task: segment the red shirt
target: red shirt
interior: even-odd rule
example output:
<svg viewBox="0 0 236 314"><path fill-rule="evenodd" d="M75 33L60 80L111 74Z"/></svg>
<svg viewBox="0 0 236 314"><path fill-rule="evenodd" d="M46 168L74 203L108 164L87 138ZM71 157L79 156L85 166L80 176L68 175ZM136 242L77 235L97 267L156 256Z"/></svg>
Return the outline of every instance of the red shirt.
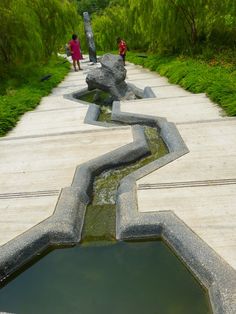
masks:
<svg viewBox="0 0 236 314"><path fill-rule="evenodd" d="M123 40L121 40L119 44L119 53L120 55L124 55L125 54L127 50L127 46L125 41Z"/></svg>

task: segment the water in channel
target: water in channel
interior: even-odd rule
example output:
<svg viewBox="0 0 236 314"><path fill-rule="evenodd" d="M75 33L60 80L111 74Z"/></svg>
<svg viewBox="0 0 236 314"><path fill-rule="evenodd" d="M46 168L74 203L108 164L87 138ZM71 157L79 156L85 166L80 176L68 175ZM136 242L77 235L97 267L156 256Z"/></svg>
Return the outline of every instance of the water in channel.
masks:
<svg viewBox="0 0 236 314"><path fill-rule="evenodd" d="M171 314L211 314L206 291L198 283L179 260L162 241L151 241L149 242L122 242L114 244L102 242L97 245L80 246L73 248L54 250L6 285L0 292L0 311L21 314L43 313L82 314Z"/></svg>
<svg viewBox="0 0 236 314"><path fill-rule="evenodd" d="M91 196L91 202L87 208L86 213L83 231L83 241L106 240L115 241L115 230L116 208L115 204L116 200L116 194L119 183L124 177L138 169L168 153L168 149L162 139L159 135L157 129L149 126L144 127L146 137L151 151L151 154L129 164L124 166L119 166L116 168L105 170L99 175L95 177L93 188L93 192ZM98 118L98 121L115 123L111 120L112 102L112 98L107 92L97 90L86 92L77 98L88 103L94 103L100 107L100 114Z"/></svg>
<svg viewBox="0 0 236 314"><path fill-rule="evenodd" d="M48 254L40 256L17 275L6 283L0 291L0 312L45 314L50 313L111 314L208 314L212 313L207 292L192 275L185 266L162 241L115 242L115 224L116 214L115 199L117 187L121 179L128 174L167 153L165 145L154 128L145 127L145 133L151 149L151 155L145 157L131 165L105 171L99 176L95 178L91 203L87 209L83 232L83 243L77 247L53 250ZM96 102L103 107L100 117L100 121L110 121L110 113L111 109L107 101L105 107L96 101L98 100L103 102L110 97L103 93L98 95L93 92L81 100Z"/></svg>

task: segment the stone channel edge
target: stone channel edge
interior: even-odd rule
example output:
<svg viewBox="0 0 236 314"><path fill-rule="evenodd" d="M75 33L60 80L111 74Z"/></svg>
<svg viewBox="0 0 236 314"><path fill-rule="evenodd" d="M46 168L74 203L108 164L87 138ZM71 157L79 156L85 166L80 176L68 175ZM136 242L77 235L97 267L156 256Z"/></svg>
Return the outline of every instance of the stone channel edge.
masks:
<svg viewBox="0 0 236 314"><path fill-rule="evenodd" d="M171 211L151 213L138 213L136 184L137 180L153 171L158 169L186 154L188 150L174 123L170 123L165 118L120 112L120 102L113 102L112 120L133 125L132 129L134 141L111 152L89 161L77 167L71 186L62 189L53 215L4 245L0 249L0 282L13 274L30 261L50 247L75 245L80 242L86 207L89 202L89 197L94 177L105 169L133 161L147 154L149 149L142 124L146 124L157 127L160 131L161 135L169 150L168 154L126 176L120 183L117 193L117 211L116 234L118 240L127 240L145 238L160 238L164 240L197 278L208 291L212 308L214 314L236 314L236 271L229 265L212 249ZM101 126L114 127L114 124L96 121L99 114L99 106L90 104L84 122ZM149 86L143 91L132 84L129 84L138 97L151 98L156 97ZM76 101L74 97L76 92L63 97ZM88 90L82 89L79 94Z"/></svg>

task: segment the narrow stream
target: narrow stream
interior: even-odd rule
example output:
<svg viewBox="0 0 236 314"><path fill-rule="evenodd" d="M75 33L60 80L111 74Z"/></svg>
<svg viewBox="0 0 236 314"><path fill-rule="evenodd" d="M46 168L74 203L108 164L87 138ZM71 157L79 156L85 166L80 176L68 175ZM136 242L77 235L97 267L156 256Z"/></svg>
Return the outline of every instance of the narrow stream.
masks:
<svg viewBox="0 0 236 314"><path fill-rule="evenodd" d="M91 198L91 202L87 208L86 213L82 237L83 241L96 241L106 240L115 241L116 234L115 233L116 211L116 195L118 186L121 179L138 169L168 153L168 149L159 134L156 128L145 126L145 133L151 152L151 154L125 166L109 169L103 172L95 178L93 186L93 192ZM80 100L97 104L100 108L99 121L106 122L110 122L115 123L111 119L112 106L110 104L112 100L109 94L101 91L95 90L96 91L87 92L82 96L79 97Z"/></svg>

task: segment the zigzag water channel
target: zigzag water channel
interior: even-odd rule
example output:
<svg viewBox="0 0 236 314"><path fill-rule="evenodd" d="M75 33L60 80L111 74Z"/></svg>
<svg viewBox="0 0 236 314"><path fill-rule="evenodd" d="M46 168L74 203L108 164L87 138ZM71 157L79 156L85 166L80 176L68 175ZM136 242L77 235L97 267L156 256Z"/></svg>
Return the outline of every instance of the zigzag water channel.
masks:
<svg viewBox="0 0 236 314"><path fill-rule="evenodd" d="M140 215L134 214L133 208L136 203L133 192L135 179L166 164L188 152L187 148L173 123L168 123L166 119L140 115L125 114L120 111L119 102L113 104L112 119L121 123L135 124L133 130L134 142L112 152L79 166L76 171L71 187L63 190L54 215L45 223L34 230L34 236L28 235L28 244L24 237L17 244L16 255L19 250L24 253L17 257L15 261L10 261L6 254L3 262L4 270L0 272L3 279L17 269L36 253L44 251L47 247L55 245L65 245L78 243L81 239L81 233L83 225L85 211L91 200L94 179L98 182L103 180L97 176L102 173L102 177L107 177L110 172L109 168L115 168L117 173L117 168L126 164L131 168L130 163L148 154L150 149L147 143L143 125L147 123L146 133L155 133L157 128L170 152L165 156L144 166L146 159L141 162L141 170L136 170L122 180L117 193L117 209L116 238L123 239L163 238L184 261L208 290L214 280L210 277L204 280L201 272L195 270L185 252L179 253L179 248L176 249L175 243L178 243L178 239L171 240L165 225L167 220L171 222L175 217L169 217L150 215L148 219L145 213L140 220ZM94 105L90 105L85 121L99 125L97 119L100 109ZM94 198L95 206L102 205L105 212L103 219L108 218L111 205L104 204L104 196L102 204L95 194ZM204 295L203 301L199 307L195 307L197 313L208 313L210 310ZM150 248L157 252L157 246L155 242L148 243L141 245L144 249L141 254L145 255ZM161 312L172 313L174 306L177 314L177 302L167 310L169 295L163 305ZM52 253L36 265L47 263L50 270L50 255L55 260L59 253ZM222 305L214 308L215 314L220 308L221 313L227 313ZM190 307L192 312L193 298L189 304L184 305L188 314ZM127 243L128 252L126 250L126 244L124 244L124 254L128 255L132 245ZM128 257L132 268L139 255L134 259ZM95 230L95 235L90 236L93 240L97 238L101 239L101 233L97 235ZM152 269L150 276L161 276L153 273L153 266L149 265ZM211 299L214 305L214 291L212 291ZM175 225L180 228L181 224L176 220ZM102 245L101 253L108 249ZM157 291L155 282L151 289ZM157 304L153 301L152 307L157 308ZM180 313L185 313L180 304ZM86 302L82 313L86 313ZM179 261L175 259L174 265L178 265ZM76 253L71 253L71 259ZM113 231L112 238L114 238L114 224ZM102 263L107 266L103 258ZM111 216L114 223L114 214ZM163 260L167 259L169 252ZM166 277L167 282L172 281ZM139 249L134 244L135 250ZM131 298L135 301L135 295ZM148 305L143 303L144 308Z"/></svg>
<svg viewBox="0 0 236 314"><path fill-rule="evenodd" d="M76 263L70 264L76 279L83 282L83 291L78 288L77 282L73 279L69 283L63 270L59 278L55 278L55 274L51 275L51 262L55 263L55 259L58 254L49 250L49 255L45 257L45 253L32 260L33 264L37 261L40 266L36 265L30 271L39 288L35 291L42 290L42 283L37 273L44 273L44 277L49 277L54 283L59 280L58 284L69 285L80 293L79 301L69 305L68 302L60 302L59 309L57 302L48 307L47 311L57 311L68 312L68 306L71 312L82 311L88 313L96 309L96 313L113 312L117 297L121 299L126 293L128 298L124 308L124 304L120 307L116 305L116 312L129 313L134 311L141 314L147 306L151 313L157 306L162 312L171 313L175 307L175 313L188 313L197 298L193 313L210 313L207 300L206 294L181 263L163 243L157 242L137 242L115 245L115 249L109 242L104 246L104 241L115 241L116 193L119 182L124 177L147 164L167 154L168 150L158 133L157 128L153 126L153 121L143 121L147 126L135 127L136 131L142 139L141 148L134 145L127 155L125 147L117 162L112 161L112 169L106 163L96 171L101 173L90 180L90 186L87 192L90 202L86 209L85 219L83 224L82 243L86 244L87 248L74 249L77 253L71 249L67 252L73 256L68 256L59 249L59 254L63 260L61 267L67 269L68 260L74 256ZM118 274L132 291L137 283L133 276L140 267L152 269L139 275L137 279L143 284L148 280L148 292L143 295L145 300L138 304L137 299L137 292L133 294L124 289L124 283L120 286L116 273ZM18 297L14 296L13 289L30 275L22 274L19 279L12 282L13 288L6 286L4 291L0 296L0 301L8 308L12 296L25 313L33 310L28 306L23 306L17 291ZM87 265L81 266L83 272L95 272L97 277L101 271L101 267L96 265L102 263L109 275L104 274L98 284L85 278L83 274L75 270L73 264L77 268L83 259ZM109 295L109 301L105 306L89 305L88 298L92 296L83 292L92 282L97 295L94 300ZM151 283L153 274L160 279L165 269L165 280L172 281L172 289L167 292L163 285L154 288L155 282ZM125 263L128 268L128 274L123 270L124 264L121 269L115 258L116 254L125 255ZM107 289L111 284L106 277L116 282L119 292L110 294ZM182 280L187 289L179 293L178 280ZM32 296L34 307L37 303L36 313L43 306ZM167 273L171 269L175 274L175 279L167 278ZM108 114L102 115L107 118L98 120L104 122L111 119ZM91 262L89 256L95 249L97 251ZM153 289L160 295L157 299L152 294ZM138 264L136 259L140 257L142 253L142 262ZM44 287L46 294L51 293L49 288ZM158 268L157 274L153 269L154 265ZM29 290L28 285L23 284L25 290ZM163 265L168 261L168 269ZM85 92L89 99L91 93ZM149 257L150 253L152 256L151 263ZM125 152L126 160L122 158ZM96 99L99 92L96 90ZM96 244L97 248L94 247L94 240ZM156 265L157 260L162 260ZM171 296L172 302L168 301ZM100 108L96 107L100 112L101 116ZM72 277L67 272L67 276ZM12 308L16 310L18 306ZM107 254L111 255L109 259ZM38 262L44 256L43 260ZM94 109L93 105L90 110Z"/></svg>

